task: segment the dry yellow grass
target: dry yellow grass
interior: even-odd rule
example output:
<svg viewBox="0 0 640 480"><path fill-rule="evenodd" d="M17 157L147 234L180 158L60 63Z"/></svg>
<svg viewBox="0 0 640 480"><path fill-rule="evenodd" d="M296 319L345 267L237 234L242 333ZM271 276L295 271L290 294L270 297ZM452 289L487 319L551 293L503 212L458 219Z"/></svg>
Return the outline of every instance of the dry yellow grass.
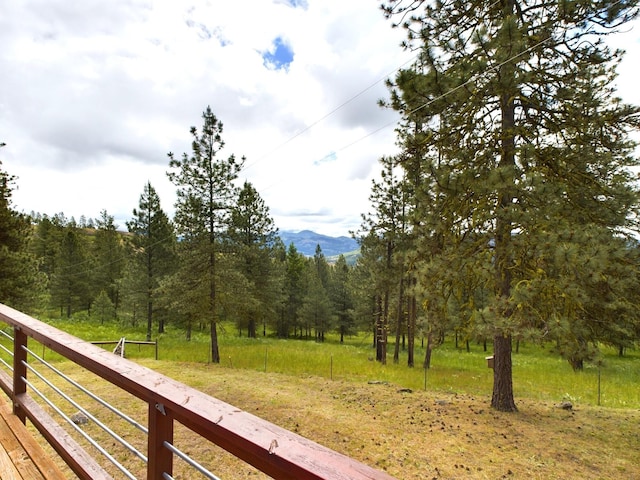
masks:
<svg viewBox="0 0 640 480"><path fill-rule="evenodd" d="M571 412L552 404L517 398L519 413L500 413L489 408L489 398L421 391L408 392L395 385L345 382L309 377L301 378L200 364L181 364L169 362L141 361L145 365L249 412L402 479L629 479L640 478L640 411L591 407L576 405ZM175 444L225 479L267 478L257 471L178 427ZM127 397L70 364L64 369L73 372L74 377L142 422L146 419L146 406ZM107 441L117 458L143 479L143 467L111 442ZM177 462L176 478L196 478ZM126 433L127 438L135 444L144 445L144 438L137 438L135 433ZM115 422L108 414L104 414L105 421Z"/></svg>

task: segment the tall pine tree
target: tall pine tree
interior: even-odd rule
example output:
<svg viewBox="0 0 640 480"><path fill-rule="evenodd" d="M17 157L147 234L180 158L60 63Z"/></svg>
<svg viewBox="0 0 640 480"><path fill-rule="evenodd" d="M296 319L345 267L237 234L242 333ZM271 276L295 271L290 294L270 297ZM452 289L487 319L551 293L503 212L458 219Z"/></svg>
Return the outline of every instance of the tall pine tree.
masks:
<svg viewBox="0 0 640 480"><path fill-rule="evenodd" d="M160 199L151 183L147 182L140 197L138 208L133 210L133 219L127 223L127 228L132 235L134 271L133 277L140 280L135 288L141 294L145 308L146 321L147 325L146 336L147 341L151 341L153 319L158 307L154 302L161 280L172 272L175 262L175 235L173 226L165 212L161 208ZM160 320L158 327L159 332L163 332L163 322Z"/></svg>
<svg viewBox="0 0 640 480"><path fill-rule="evenodd" d="M235 182L244 162L244 157L238 161L233 154L226 158L218 157L225 144L222 138L223 124L214 114L209 106L202 114L203 124L200 132L196 127L191 127L190 132L193 138L191 155L185 153L179 158L175 157L172 152L168 154L170 160L168 176L177 188L177 197L175 221L182 244L181 249L185 254L185 261L181 263L181 269L187 269L188 275L197 277L198 292L206 301L191 303L190 310L197 306L199 311L190 311L188 314L208 323L210 328L211 348L211 359L213 363L220 363L220 356L217 335L217 326L220 316L217 294L220 288L220 280L219 258L223 236L228 230L231 210L237 199L238 189Z"/></svg>
<svg viewBox="0 0 640 480"><path fill-rule="evenodd" d="M396 0L383 6L386 15L402 24L408 32L406 46L420 51L414 67L399 72L392 86L391 105L404 115L399 139L407 153L420 152L421 172L417 187L433 189L438 202L418 205L415 210L421 238L428 242L442 234L441 251L424 262L420 281L426 283L438 272L447 279L449 292L461 292L457 300L472 305L473 292L463 289L464 282L484 286L491 292L483 306L472 307L471 314L476 330L494 339L494 384L491 405L501 411L516 411L513 393L511 347L512 337L533 333L566 338L572 344L583 345L591 340L584 334L597 320L594 312L589 313L588 297L584 279L572 278L589 249L603 247L627 233L632 226L638 197L629 168L636 164L627 130L638 126L638 109L624 104L614 95L615 67L623 52L609 50L602 38L637 15L637 1L600 1L564 0L557 2L511 0L489 1L444 0L437 2ZM530 300L535 294L548 296L544 313ZM608 253L611 263L623 257L621 249ZM604 266L593 263L594 274L601 279ZM622 292L617 290L611 298L619 298ZM611 282L602 288L616 289ZM623 250L626 242L615 242Z"/></svg>
<svg viewBox="0 0 640 480"><path fill-rule="evenodd" d="M266 205L253 185L246 181L239 193L238 202L232 210L230 226L228 234L236 254L236 264L240 272L245 277L246 294L238 300L244 304L242 319L238 318L239 322L247 328L248 336L255 338L257 334L257 326L260 322L264 327L267 323L271 323L276 313L276 307L280 299L281 286L280 278L275 275L276 271L272 255L272 251L277 233L277 229Z"/></svg>

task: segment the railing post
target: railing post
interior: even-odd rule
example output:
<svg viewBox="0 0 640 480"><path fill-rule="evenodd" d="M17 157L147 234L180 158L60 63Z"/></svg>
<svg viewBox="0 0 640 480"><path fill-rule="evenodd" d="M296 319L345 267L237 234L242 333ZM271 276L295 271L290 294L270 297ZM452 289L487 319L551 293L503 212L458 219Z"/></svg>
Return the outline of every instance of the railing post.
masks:
<svg viewBox="0 0 640 480"><path fill-rule="evenodd" d="M173 453L164 446L164 442L173 443L173 420L166 412L164 405L157 403L149 402L148 447L148 455L147 480L163 480L163 473L173 475Z"/></svg>
<svg viewBox="0 0 640 480"><path fill-rule="evenodd" d="M26 414L17 401L19 395L26 393L26 384L22 378L27 378L27 368L25 364L27 359L27 354L26 350L28 336L18 327L14 327L13 384L13 413L20 419L23 424L26 423Z"/></svg>

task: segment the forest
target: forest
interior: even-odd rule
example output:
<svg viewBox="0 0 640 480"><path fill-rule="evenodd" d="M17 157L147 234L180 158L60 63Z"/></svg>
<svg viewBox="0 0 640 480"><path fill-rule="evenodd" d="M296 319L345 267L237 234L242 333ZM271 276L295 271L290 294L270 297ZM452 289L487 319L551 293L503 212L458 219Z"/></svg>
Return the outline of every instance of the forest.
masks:
<svg viewBox="0 0 640 480"><path fill-rule="evenodd" d="M326 332L337 332L342 337L364 331L371 332L377 362L399 361L400 348L407 351L408 366L429 365L430 353L446 336L492 344L494 356L493 408L514 412L511 354L514 340L548 343L577 370L597 358L599 344L614 346L622 355L640 339L638 218L639 192L635 170L638 160L630 133L640 128L640 108L626 104L615 95L615 67L624 52L611 50L602 40L638 15L637 1L492 2L446 0L439 3L395 0L382 6L392 25L408 32L404 48L417 51L416 62L388 80L389 98L380 104L402 114L396 141L402 150L396 156L380 158L380 175L371 188L371 211L363 213L361 227L355 234L361 254L353 267L342 257L330 264L319 247L311 259L281 241L267 205L250 182L237 182L246 159L224 154L223 125L209 106L203 111L201 127L191 127L191 152L178 155L169 152L167 174L178 194L174 219L168 217L152 184L146 184L123 232L105 209L96 219L18 213L10 203L16 178L0 170L0 302L47 317L146 325L148 340L170 323L184 330L186 341L196 328L210 334L212 362L220 362L217 336L220 322L233 322L239 335L324 340ZM426 358L414 359L416 340L426 340Z"/></svg>

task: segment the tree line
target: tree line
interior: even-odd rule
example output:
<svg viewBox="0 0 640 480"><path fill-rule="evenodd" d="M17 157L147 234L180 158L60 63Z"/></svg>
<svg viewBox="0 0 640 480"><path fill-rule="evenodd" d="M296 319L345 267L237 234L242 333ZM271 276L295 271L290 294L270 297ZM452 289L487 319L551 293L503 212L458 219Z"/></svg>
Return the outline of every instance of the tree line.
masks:
<svg viewBox="0 0 640 480"><path fill-rule="evenodd" d="M176 214L172 220L163 209L159 196L151 184L147 182L124 232L115 223L114 217L104 209L96 219L82 217L77 221L61 213L51 216L35 213L28 215L15 211L11 204L11 193L16 179L3 171L2 232L8 239L0 238L0 244L15 253L15 262L3 263L4 271L0 284L8 286L0 300L25 310L43 312L54 318L80 318L101 323L117 321L133 325L145 324L147 340L164 331L168 324L183 329L188 341L194 330L211 332L211 361L219 363L218 330L220 322L232 322L239 334L254 337L271 334L281 338L311 338L322 342L328 332L337 332L341 339L367 327L365 316L359 311L351 269L342 255L333 263L328 263L319 245L311 259L298 252L294 244L284 246L265 203L251 183L238 184L237 177L244 161L233 156L223 157L223 125L208 106L202 116L202 128L191 127L192 151L179 156L169 153L168 176L177 188Z"/></svg>
<svg viewBox="0 0 640 480"><path fill-rule="evenodd" d="M183 327L187 338L194 329L207 329L211 339L211 360L219 363L218 330L221 321L235 322L238 331L252 337L268 334L324 340L326 332L337 331L342 338L356 331L371 332L377 362L386 363L391 344L395 363L406 348L408 365L414 367L416 339L427 341L422 366L428 368L432 350L446 337L492 344L494 360L493 408L516 411L512 381L513 341L547 342L577 370L597 356L600 343L615 346L621 354L636 345L640 334L639 247L637 242L639 194L634 168L639 165L629 133L640 126L640 109L617 98L613 82L622 52L610 49L602 40L638 15L637 1L565 1L555 2L504 0L496 2L446 0L438 2L391 0L382 5L385 16L408 33L403 47L417 52L415 62L388 81L390 98L382 104L401 113L397 131L398 155L380 158L381 174L371 187L371 208L355 235L362 247L356 266L348 266L343 256L331 266L318 247L312 259L281 243L267 206L251 183L237 184L245 159L223 155L223 124L208 107L201 128L191 127L192 149L181 155L169 154L168 176L177 189L176 216L169 220L152 185L146 185L124 235L119 233L105 210L98 219L79 225L61 216L29 218L10 209L11 177L3 173L1 251L3 256L0 299L21 306L44 305L64 316L82 313L102 321L146 322L148 338L169 323Z"/></svg>

